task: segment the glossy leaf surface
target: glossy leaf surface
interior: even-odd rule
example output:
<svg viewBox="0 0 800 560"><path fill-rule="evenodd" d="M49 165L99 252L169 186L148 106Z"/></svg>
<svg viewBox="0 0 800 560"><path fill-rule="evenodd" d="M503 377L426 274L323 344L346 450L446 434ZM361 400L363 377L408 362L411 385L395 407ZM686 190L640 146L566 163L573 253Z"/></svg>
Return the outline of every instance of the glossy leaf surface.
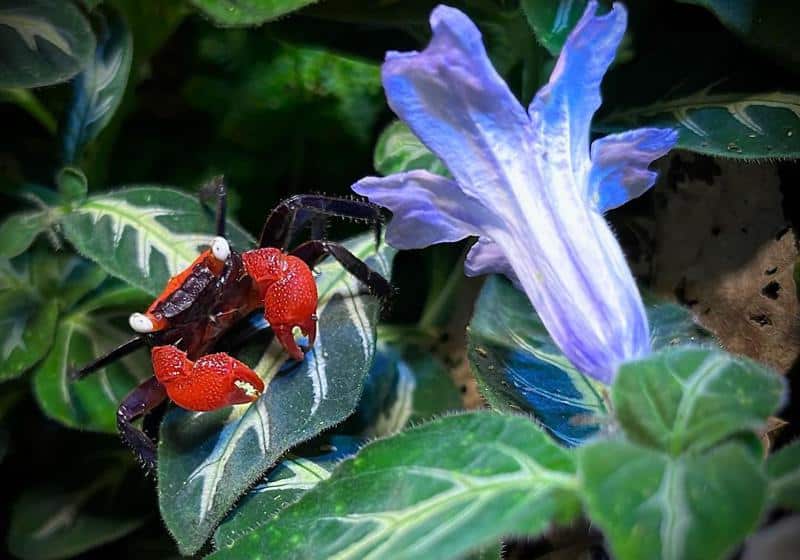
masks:
<svg viewBox="0 0 800 560"><path fill-rule="evenodd" d="M525 418L482 412L442 418L368 445L354 458L343 462L332 475L285 510L271 523L239 540L231 549L218 551L211 558L256 557L268 551L271 558L409 559L422 558L457 559L469 551L490 544L504 534L536 535L554 521L565 522L578 513L573 477L574 461L567 451L554 444L546 434Z"/></svg>
<svg viewBox="0 0 800 560"><path fill-rule="evenodd" d="M192 553L200 548L234 504L287 450L345 419L355 408L374 354L375 330L379 305L375 298L364 294L364 288L336 262L329 259L318 266L318 332L314 348L301 363L286 363L287 356L274 339L253 368L269 383L265 393L252 405L199 414L173 408L162 423L159 450L159 498L163 518L183 553ZM376 253L373 235L365 234L347 242L351 252L388 278L394 250L385 245Z"/></svg>
<svg viewBox="0 0 800 560"><path fill-rule="evenodd" d="M0 87L18 87L29 88L53 84L67 80L74 75L89 62L95 45L94 36L87 20L72 2L60 0L4 0L0 7L0 50L3 54L0 60Z"/></svg>
<svg viewBox="0 0 800 560"><path fill-rule="evenodd" d="M178 191L161 187L141 186L112 191L89 198L64 217L62 224L64 234L80 253L96 262L109 273L153 295L158 295L171 277L185 268L207 247L214 235L214 211L202 206L196 198ZM252 247L252 238L234 223L228 221L228 236L234 249L245 250Z"/></svg>
<svg viewBox="0 0 800 560"><path fill-rule="evenodd" d="M131 34L124 20L116 12L110 12L109 17L103 19L101 30L95 52L89 63L73 80L73 99L69 109L63 136L63 156L65 163L72 163L80 157L84 147L96 137L108 123L122 100L127 82L133 56L133 46Z"/></svg>

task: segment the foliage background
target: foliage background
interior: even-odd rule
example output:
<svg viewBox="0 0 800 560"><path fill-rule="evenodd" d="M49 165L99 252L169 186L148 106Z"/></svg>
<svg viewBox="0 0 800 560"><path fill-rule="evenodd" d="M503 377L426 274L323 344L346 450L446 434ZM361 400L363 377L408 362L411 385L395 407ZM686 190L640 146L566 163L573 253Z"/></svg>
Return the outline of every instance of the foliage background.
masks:
<svg viewBox="0 0 800 560"><path fill-rule="evenodd" d="M797 228L800 224L800 166L793 161L800 153L800 46L796 37L798 15L788 2L746 1L726 12L724 1L629 1L630 31L604 86L605 103L596 124L597 133L648 122L683 127L681 146L692 152L678 152L659 164L663 176L654 191L610 216L640 280L654 291L689 307L724 346L775 366L797 387L800 340L797 295ZM257 234L268 210L291 193L348 194L351 183L366 175L432 165L390 142L398 137L384 133L394 120L380 87L379 65L386 50L421 49L428 37L427 15L437 2L425 0L324 0L318 3L284 2L288 13L252 28L216 26L212 1L110 0L131 26L134 48L130 76L119 108L81 160L91 194L130 184L168 184L192 193L211 176L224 173L231 191L231 211L243 228ZM0 467L4 499L0 505L0 532L7 535L12 506L27 489L80 488L97 479L105 460L125 464L92 498L100 511L122 510L136 529L120 540L86 553L83 557L170 557L178 554L160 519L153 486L128 458L115 436L70 430L43 416L24 376L4 384L0 402L4 459ZM481 283L451 276L466 248L464 244L398 254L392 276L398 292L384 319L389 337L411 336L403 329L414 326L414 336L442 360L462 390L465 407L482 404L467 366L464 331ZM6 216L32 205L24 193L48 193L61 166L61 136L72 93L68 83L30 90L35 100L4 89L0 94L0 195ZM565 34L551 32L559 5L573 21L585 3L538 0L465 0L449 2L467 11L481 27L494 63L525 103L546 78ZM777 436L779 442L791 440L800 419L796 401L782 415L791 425ZM742 110L765 132L755 142L741 118ZM332 238L344 237L358 229L337 224L330 232ZM35 243L43 250L50 245L46 234ZM691 126L707 130L708 136L692 134ZM779 267L779 278L766 272Z"/></svg>

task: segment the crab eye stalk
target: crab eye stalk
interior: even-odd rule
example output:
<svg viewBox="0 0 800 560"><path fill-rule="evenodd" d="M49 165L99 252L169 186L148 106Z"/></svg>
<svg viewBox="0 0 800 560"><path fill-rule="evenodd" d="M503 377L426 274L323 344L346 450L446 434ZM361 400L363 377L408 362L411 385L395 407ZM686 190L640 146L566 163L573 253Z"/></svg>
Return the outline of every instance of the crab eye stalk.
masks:
<svg viewBox="0 0 800 560"><path fill-rule="evenodd" d="M130 315L129 322L130 327L136 332L145 334L155 331L155 327L153 323L146 315L137 312Z"/></svg>
<svg viewBox="0 0 800 560"><path fill-rule="evenodd" d="M211 251L214 258L221 262L225 262L228 258L231 252L229 244L224 237L218 236L213 239L211 245Z"/></svg>

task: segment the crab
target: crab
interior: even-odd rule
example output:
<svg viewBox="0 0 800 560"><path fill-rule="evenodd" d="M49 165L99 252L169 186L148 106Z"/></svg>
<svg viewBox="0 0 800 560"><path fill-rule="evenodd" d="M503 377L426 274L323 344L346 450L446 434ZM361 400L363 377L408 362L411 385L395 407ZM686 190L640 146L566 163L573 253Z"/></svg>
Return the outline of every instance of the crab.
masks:
<svg viewBox="0 0 800 560"><path fill-rule="evenodd" d="M131 314L128 322L137 335L92 362L71 372L71 379L78 380L143 347L150 347L154 375L135 388L122 400L117 413L117 426L121 436L147 470L154 469L156 462L155 442L134 423L168 399L184 409L201 412L256 401L264 390L264 382L250 367L225 352L214 351L220 340L235 327L263 314L264 320L255 330L269 327L290 357L296 361L304 360L304 353L294 337L297 329L307 338L309 348L313 346L316 334L317 292L313 269L326 255L335 259L379 298L387 298L393 290L388 281L341 245L321 238L327 217L342 217L372 224L379 243L382 218L379 207L365 201L313 194L296 195L281 202L270 212L262 230L257 248L240 253L233 249L225 236L226 214L226 188L220 177L204 189L216 195L216 236L190 266L169 280L163 291L145 311ZM312 238L289 251L294 234L306 225L311 225Z"/></svg>

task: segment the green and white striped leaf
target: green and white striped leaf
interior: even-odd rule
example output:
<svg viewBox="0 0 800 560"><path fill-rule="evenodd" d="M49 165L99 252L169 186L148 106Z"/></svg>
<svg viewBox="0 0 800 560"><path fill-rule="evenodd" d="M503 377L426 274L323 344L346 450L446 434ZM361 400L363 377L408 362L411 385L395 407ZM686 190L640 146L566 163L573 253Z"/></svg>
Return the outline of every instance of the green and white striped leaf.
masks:
<svg viewBox="0 0 800 560"><path fill-rule="evenodd" d="M420 169L448 177L449 173L443 163L425 146L421 142L402 121L395 121L382 131L377 141L374 153L374 167L381 175L387 175Z"/></svg>
<svg viewBox="0 0 800 560"><path fill-rule="evenodd" d="M215 23L222 26L243 26L258 25L275 19L313 3L318 0L191 0L192 4L210 18Z"/></svg>
<svg viewBox="0 0 800 560"><path fill-rule="evenodd" d="M136 482L125 484L125 472L133 472L131 463L121 464L119 460L102 460L92 457L76 456L62 459L61 472L57 472L40 486L23 490L11 511L8 544L9 551L17 558L28 560L56 560L76 557L82 553L117 539L132 532L147 520L145 513L130 503L132 495L135 503Z"/></svg>
<svg viewBox="0 0 800 560"><path fill-rule="evenodd" d="M656 102L646 106L614 111L594 127L601 131L610 132L644 126L671 127L679 131L678 147L696 152L732 158L751 159L800 158L800 94L776 91L759 93L711 93L708 88L692 95Z"/></svg>
<svg viewBox="0 0 800 560"><path fill-rule="evenodd" d="M546 48L552 56L558 55L569 34L584 12L587 5L587 0L521 0L520 5L540 44Z"/></svg>
<svg viewBox="0 0 800 560"><path fill-rule="evenodd" d="M62 227L65 236L81 254L96 262L109 273L153 295L158 295L171 277L185 268L207 247L215 232L213 210L203 207L196 198L173 189L150 186L138 186L109 192L88 199L63 218ZM228 221L228 237L237 250L249 249L254 243L252 237L234 223Z"/></svg>
<svg viewBox="0 0 800 560"><path fill-rule="evenodd" d="M331 471L342 460L355 454L363 441L358 438L343 436L332 436L315 440L290 454L273 468L262 480L250 489L213 535L216 548L229 548L241 537L269 523L274 516L320 482L330 477Z"/></svg>
<svg viewBox="0 0 800 560"><path fill-rule="evenodd" d="M147 352L133 354L78 382L71 382L68 377L69 371L93 360L112 348L129 339L131 335L126 321L131 310L146 305L145 296L142 292L125 287L107 289L72 311L59 322L50 352L36 369L34 376L34 390L37 401L46 415L69 427L111 433L116 433L116 412L120 402L132 389L152 374Z"/></svg>
<svg viewBox="0 0 800 560"><path fill-rule="evenodd" d="M379 304L375 298L365 293L364 288L335 261L328 259L318 266L319 317L317 338L314 347L300 364L287 364L286 371L280 371L287 359L286 354L274 340L253 367L268 383L265 393L252 405L199 414L173 408L162 423L159 450L159 500L163 518L183 554L192 554L200 548L233 505L286 451L345 419L355 408L374 355L375 333ZM366 233L346 243L351 252L388 278L394 250L383 244L376 254L374 237Z"/></svg>
<svg viewBox="0 0 800 560"><path fill-rule="evenodd" d="M566 522L578 514L574 457L556 444L526 418L483 412L441 418L364 447L355 458L343 462L328 479L319 483L296 503L283 510L272 522L242 538L231 548L218 551L210 558L256 558L266 553L274 560L294 558L370 560L380 558L399 560L426 558L445 559L462 557L468 552L490 544L505 535L537 535L554 522Z"/></svg>
<svg viewBox="0 0 800 560"><path fill-rule="evenodd" d="M48 85L68 80L89 62L95 45L94 36L88 22L72 2L64 0L2 0L0 7L0 87L13 88L28 88Z"/></svg>
<svg viewBox="0 0 800 560"><path fill-rule="evenodd" d="M770 414L776 411L784 396L785 386L784 380L768 368L748 359L733 356L722 351L706 348L681 347L664 350L639 361L626 363L620 369L612 390L612 397L617 418L629 439L640 444L652 447L674 455L689 451L702 451L739 432L754 431L762 427Z"/></svg>
<svg viewBox="0 0 800 560"><path fill-rule="evenodd" d="M112 118L124 95L133 56L133 46L131 33L126 23L118 13L109 10L109 17L102 19L103 23L95 52L88 65L73 80L73 100L67 116L66 124L63 134L63 160L68 164L78 160L86 144L95 139Z"/></svg>
<svg viewBox="0 0 800 560"><path fill-rule="evenodd" d="M770 505L774 507L783 507L800 512L800 441L797 440L773 454L768 458L766 465L769 481Z"/></svg>
<svg viewBox="0 0 800 560"><path fill-rule="evenodd" d="M597 441L578 450L580 476L585 507L593 523L600 527L610 544L614 557L620 560L709 560L722 559L758 525L766 500L767 489L763 466L746 445L734 440L715 448L703 455L686 454L675 457L661 451L624 441Z"/></svg>

